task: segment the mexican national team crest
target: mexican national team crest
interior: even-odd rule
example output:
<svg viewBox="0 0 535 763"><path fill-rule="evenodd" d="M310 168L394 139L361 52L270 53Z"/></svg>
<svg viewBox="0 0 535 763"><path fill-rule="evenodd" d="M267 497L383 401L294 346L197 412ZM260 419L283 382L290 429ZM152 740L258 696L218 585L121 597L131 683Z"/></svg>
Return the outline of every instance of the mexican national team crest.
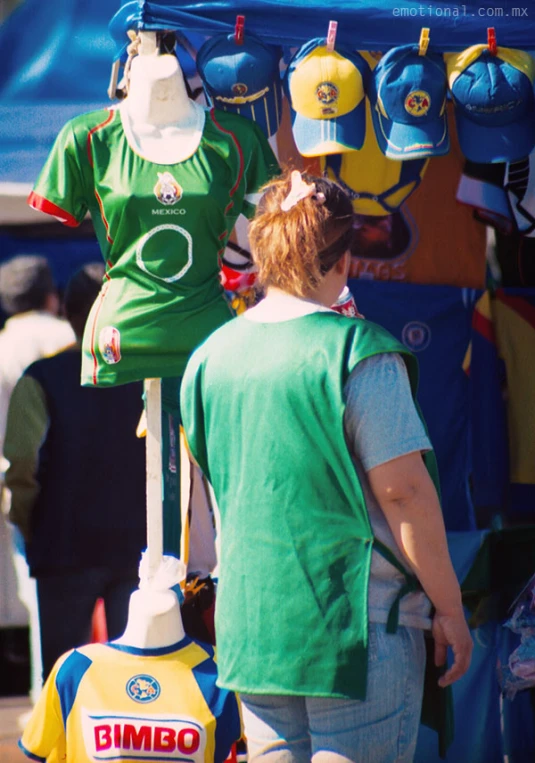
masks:
<svg viewBox="0 0 535 763"><path fill-rule="evenodd" d="M161 203L168 206L177 203L181 198L183 193L183 189L170 172L165 172L163 173L158 173L158 180L154 188L154 192L158 200Z"/></svg>
<svg viewBox="0 0 535 763"><path fill-rule="evenodd" d="M405 109L411 116L418 117L424 116L428 113L431 103L431 99L429 94L422 90L418 90L410 92L405 100Z"/></svg>
<svg viewBox="0 0 535 763"><path fill-rule="evenodd" d="M100 331L99 338L99 348L104 360L108 365L112 365L118 363L121 359L120 332L116 327L110 326L106 326Z"/></svg>
<svg viewBox="0 0 535 763"><path fill-rule="evenodd" d="M161 692L160 685L156 679L149 675L145 674L141 674L133 677L129 680L126 686L127 693L130 698L139 703L146 704L156 700L159 696Z"/></svg>

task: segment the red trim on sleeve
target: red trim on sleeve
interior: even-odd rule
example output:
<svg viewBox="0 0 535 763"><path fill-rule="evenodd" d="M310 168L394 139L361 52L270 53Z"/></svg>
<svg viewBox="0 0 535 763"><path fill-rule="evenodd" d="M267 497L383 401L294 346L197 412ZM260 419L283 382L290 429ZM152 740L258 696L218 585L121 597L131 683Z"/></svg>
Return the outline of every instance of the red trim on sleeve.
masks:
<svg viewBox="0 0 535 763"><path fill-rule="evenodd" d="M110 110L108 117L102 122L89 130L87 137L87 151L89 164L93 169L93 162L91 150L92 135L97 131L107 125L113 118L115 114L115 110Z"/></svg>
<svg viewBox="0 0 535 763"><path fill-rule="evenodd" d="M244 159L242 149L239 142L234 134L220 125L216 119L213 107L210 112L211 117L215 125L218 129L232 138L238 152L239 158L239 169L237 181L230 191L230 196L232 197L240 185L244 171Z"/></svg>
<svg viewBox="0 0 535 763"><path fill-rule="evenodd" d="M55 217L66 226L71 227L78 227L80 223L73 215L33 191L32 191L27 200L29 206L44 213Z"/></svg>
<svg viewBox="0 0 535 763"><path fill-rule="evenodd" d="M109 234L109 224L106 218L103 203L95 187L94 192L95 196L99 205L101 217L105 227L106 232L106 236L109 243L113 244L113 240Z"/></svg>

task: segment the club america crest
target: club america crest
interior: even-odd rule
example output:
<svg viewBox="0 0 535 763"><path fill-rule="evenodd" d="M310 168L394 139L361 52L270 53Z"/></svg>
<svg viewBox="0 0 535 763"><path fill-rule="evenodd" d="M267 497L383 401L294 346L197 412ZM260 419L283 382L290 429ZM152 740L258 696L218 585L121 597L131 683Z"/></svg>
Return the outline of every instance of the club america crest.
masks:
<svg viewBox="0 0 535 763"><path fill-rule="evenodd" d="M317 87L316 92L316 96L320 103L326 105L334 103L338 99L339 95L339 91L336 85L329 81L325 81L320 83Z"/></svg>
<svg viewBox="0 0 535 763"><path fill-rule="evenodd" d="M159 682L153 677L149 675L143 674L132 677L128 682L126 686L127 695L135 701L144 704L156 700L159 696L161 691Z"/></svg>
<svg viewBox="0 0 535 763"><path fill-rule="evenodd" d="M411 116L418 117L424 116L428 113L431 103L430 95L426 92L421 90L413 91L406 97L404 106L406 110Z"/></svg>
<svg viewBox="0 0 535 763"><path fill-rule="evenodd" d="M158 180L154 188L154 192L159 202L167 206L173 205L181 199L184 190L174 178L170 172L165 172L163 173L158 173Z"/></svg>

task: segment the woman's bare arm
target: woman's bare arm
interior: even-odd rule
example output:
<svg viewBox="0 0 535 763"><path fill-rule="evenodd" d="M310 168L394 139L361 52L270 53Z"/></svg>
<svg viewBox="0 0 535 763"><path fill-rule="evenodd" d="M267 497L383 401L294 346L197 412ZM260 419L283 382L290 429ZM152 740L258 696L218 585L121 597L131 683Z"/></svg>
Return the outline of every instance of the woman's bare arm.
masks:
<svg viewBox="0 0 535 763"><path fill-rule="evenodd" d="M435 638L435 661L437 665L444 664L448 645L452 648L455 662L439 682L444 687L460 678L469 667L472 648L472 641L463 612L460 589L449 554L444 523L437 493L419 451L402 456L370 469L367 473L371 488L384 513L396 541L408 564L420 581L436 610L433 625L433 634Z"/></svg>

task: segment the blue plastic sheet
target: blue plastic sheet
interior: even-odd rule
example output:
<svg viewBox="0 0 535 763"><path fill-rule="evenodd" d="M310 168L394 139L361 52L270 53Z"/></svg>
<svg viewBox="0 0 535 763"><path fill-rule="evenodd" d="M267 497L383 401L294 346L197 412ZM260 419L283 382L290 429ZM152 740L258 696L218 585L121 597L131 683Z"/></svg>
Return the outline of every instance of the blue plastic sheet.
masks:
<svg viewBox="0 0 535 763"><path fill-rule="evenodd" d="M173 0L140 0L126 4L125 15L130 15L137 26L147 29L184 29L212 34L216 31L232 31L238 14L246 15L245 34L249 30L269 42L287 45L301 44L312 38L326 35L330 18L338 21L338 36L343 43L366 50L384 50L397 45L418 41L422 27L430 27L431 44L442 50L458 50L487 40L487 27L495 27L498 44L511 47L529 48L535 46L535 11L531 0L467 0L463 3L442 2L435 0L377 0L371 3L364 0L339 0L334 4L319 0L216 0L204 2Z"/></svg>

